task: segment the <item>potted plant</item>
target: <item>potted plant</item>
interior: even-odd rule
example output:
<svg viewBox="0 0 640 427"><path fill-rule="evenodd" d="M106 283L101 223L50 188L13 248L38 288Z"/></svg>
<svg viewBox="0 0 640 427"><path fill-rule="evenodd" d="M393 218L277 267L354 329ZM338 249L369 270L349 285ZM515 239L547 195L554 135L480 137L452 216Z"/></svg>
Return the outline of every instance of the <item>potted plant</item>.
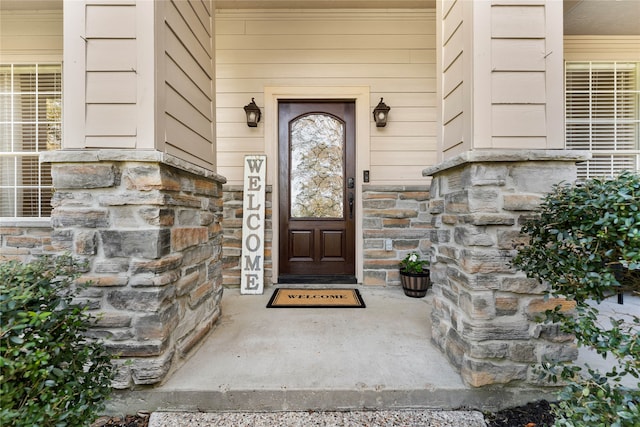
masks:
<svg viewBox="0 0 640 427"><path fill-rule="evenodd" d="M429 261L420 258L420 255L416 252L410 252L400 263L400 274L401 282L405 295L410 297L421 298L425 296L430 286L430 280Z"/></svg>

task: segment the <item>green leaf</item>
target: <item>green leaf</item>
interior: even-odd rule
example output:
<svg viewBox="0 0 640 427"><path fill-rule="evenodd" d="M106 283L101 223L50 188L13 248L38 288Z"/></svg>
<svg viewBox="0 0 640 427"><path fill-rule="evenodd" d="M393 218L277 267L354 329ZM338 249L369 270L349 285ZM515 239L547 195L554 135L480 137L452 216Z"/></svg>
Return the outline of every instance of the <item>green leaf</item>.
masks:
<svg viewBox="0 0 640 427"><path fill-rule="evenodd" d="M11 336L10 339L11 342L15 344L20 345L24 344L24 340L22 337L16 336Z"/></svg>
<svg viewBox="0 0 640 427"><path fill-rule="evenodd" d="M626 411L620 411L616 413L620 418L629 420L634 418L634 414L631 413Z"/></svg>

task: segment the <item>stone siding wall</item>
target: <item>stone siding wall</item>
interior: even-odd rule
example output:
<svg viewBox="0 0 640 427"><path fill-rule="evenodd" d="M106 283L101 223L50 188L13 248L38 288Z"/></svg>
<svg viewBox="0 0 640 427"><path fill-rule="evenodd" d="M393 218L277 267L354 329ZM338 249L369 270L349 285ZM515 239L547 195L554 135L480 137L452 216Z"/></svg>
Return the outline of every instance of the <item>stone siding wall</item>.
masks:
<svg viewBox="0 0 640 427"><path fill-rule="evenodd" d="M544 301L546 287L510 267L510 261L516 253L518 246L526 243L526 238L519 231L524 220L534 215L543 194L551 190L553 184L563 181L572 182L575 178L575 162L554 160L530 162L503 161L496 155L494 162L470 162L433 172L429 210L434 217L434 229L430 231L435 261L431 269L433 288L432 339L461 373L464 380L473 386L513 383L540 384L531 365L547 358L562 361L573 360L578 354L570 336L560 333L555 326L538 324L535 319L547 309L559 304L565 309L572 308L563 301Z"/></svg>
<svg viewBox="0 0 640 427"><path fill-rule="evenodd" d="M20 222L0 220L0 263L12 260L23 262L28 262L40 255L50 253L54 250L51 244L51 227L49 221L20 221Z"/></svg>
<svg viewBox="0 0 640 427"><path fill-rule="evenodd" d="M89 269L78 281L91 283L81 296L98 319L96 326L91 332L93 336L101 338L112 351L120 356L116 362L119 368L114 387L123 388L160 382L200 340L213 326L220 315L220 300L222 293L222 178L201 168L189 166L174 158L168 160L159 153L131 153L129 159L122 153L82 152L82 163L74 163L74 154L61 152L47 157L46 161L53 161L52 174L55 191L51 221L53 228L51 245L58 251L67 251L89 261Z"/></svg>
<svg viewBox="0 0 640 427"><path fill-rule="evenodd" d="M240 288L241 278L242 227L243 209L243 186L228 186L224 185L223 190L223 219L222 223L223 231L223 283L225 287ZM273 284L272 253L272 239L273 235L272 216L272 186L267 186L265 195L266 201L265 211L264 274L265 287Z"/></svg>
<svg viewBox="0 0 640 427"><path fill-rule="evenodd" d="M364 285L400 286L399 263L409 252L415 251L421 254L425 259L429 259L431 246L430 235L432 218L428 209L429 191L428 186L384 186L364 185L363 190ZM391 242L391 248L387 249L387 241Z"/></svg>

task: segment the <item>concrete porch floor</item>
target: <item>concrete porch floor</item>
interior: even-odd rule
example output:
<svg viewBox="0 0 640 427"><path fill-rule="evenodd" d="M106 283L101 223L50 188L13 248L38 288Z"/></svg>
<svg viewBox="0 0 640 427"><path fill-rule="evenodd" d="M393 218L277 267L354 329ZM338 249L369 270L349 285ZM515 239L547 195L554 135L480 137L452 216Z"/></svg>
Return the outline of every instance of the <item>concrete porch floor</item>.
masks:
<svg viewBox="0 0 640 427"><path fill-rule="evenodd" d="M363 309L297 309L265 308L274 288L266 288L264 295L240 295L239 289L225 289L222 301L222 315L216 327L192 354L188 361L161 386L152 389L117 393L107 407L111 413L134 413L139 410L156 411L276 411L384 409L480 409L493 410L549 397L539 390L505 387L472 388L464 384L459 375L439 350L431 343L430 296L420 299L406 297L400 288L370 288L359 286L367 307Z"/></svg>

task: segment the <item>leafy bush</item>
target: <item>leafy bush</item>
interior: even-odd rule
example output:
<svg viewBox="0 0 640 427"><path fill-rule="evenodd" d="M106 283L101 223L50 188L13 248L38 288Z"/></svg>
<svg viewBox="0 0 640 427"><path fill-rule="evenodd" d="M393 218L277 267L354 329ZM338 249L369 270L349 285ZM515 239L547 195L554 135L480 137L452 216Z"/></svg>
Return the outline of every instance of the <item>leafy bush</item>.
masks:
<svg viewBox="0 0 640 427"><path fill-rule="evenodd" d="M558 323L563 332L573 334L578 344L592 349L605 358L613 358L609 372L602 373L590 368L585 369L574 365L560 365L549 362L543 363L543 372L554 381L561 379L566 386L559 394L559 404L555 405L556 426L638 426L640 418L640 384L630 389L621 385L622 378L640 378L640 319L636 316L626 320L610 319L611 325L600 323L599 310L593 305L621 291L638 292L640 288L640 175L627 172L614 179L604 180L590 180L581 185L558 185L543 200L539 216L524 225L522 231L530 237L530 245L520 250L513 263L530 277L549 284L548 297L569 299L577 304L574 312L561 311L559 306L546 312L544 321Z"/></svg>
<svg viewBox="0 0 640 427"><path fill-rule="evenodd" d="M113 370L109 357L102 344L85 339L83 334L89 327L90 317L85 308L73 303L73 280L77 277L78 265L68 256L54 258L44 258L29 264L10 262L0 265L0 426L78 426L89 425L104 406L103 402L109 394Z"/></svg>

